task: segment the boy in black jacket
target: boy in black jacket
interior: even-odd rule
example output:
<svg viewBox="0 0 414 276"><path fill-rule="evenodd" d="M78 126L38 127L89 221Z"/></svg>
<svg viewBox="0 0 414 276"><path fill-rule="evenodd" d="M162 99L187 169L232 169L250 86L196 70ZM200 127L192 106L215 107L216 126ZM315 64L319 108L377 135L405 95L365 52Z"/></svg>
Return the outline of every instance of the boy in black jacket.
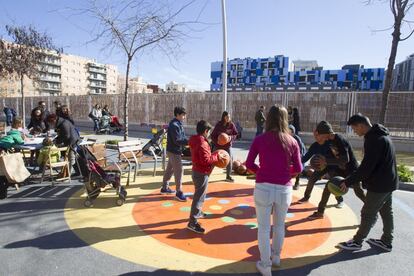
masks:
<svg viewBox="0 0 414 276"><path fill-rule="evenodd" d="M356 114L349 119L347 124L351 126L355 133L359 136L364 136L364 157L358 169L348 176L340 186L343 191L353 183L359 181L363 181L363 186L367 188L367 192L366 199L361 211L361 223L355 236L350 241L337 244L340 248L348 250L359 250L362 246L362 242L367 236L370 230L376 222L378 211L383 221L383 234L381 239L368 239L368 243L388 251L392 251L393 229L392 192L397 189L398 183L398 179L396 163L395 150L388 131L384 126L377 124L371 125L369 118L361 114Z"/></svg>
<svg viewBox="0 0 414 276"><path fill-rule="evenodd" d="M323 141L329 141L330 145L331 157L327 157L319 159L319 165L327 167L327 172L331 178L335 176L339 176L346 177L358 168L358 163L354 155L352 147L345 137L340 134L334 132L330 124L325 121L321 121L317 126L315 132L319 139ZM326 185L323 191L321 199L318 205L318 210L308 217L311 219L322 218L331 193ZM364 191L361 189L359 181L355 181L350 184L353 188L355 194L364 202L365 198ZM341 196L336 198L338 202L336 208L342 208L343 204L343 199Z"/></svg>

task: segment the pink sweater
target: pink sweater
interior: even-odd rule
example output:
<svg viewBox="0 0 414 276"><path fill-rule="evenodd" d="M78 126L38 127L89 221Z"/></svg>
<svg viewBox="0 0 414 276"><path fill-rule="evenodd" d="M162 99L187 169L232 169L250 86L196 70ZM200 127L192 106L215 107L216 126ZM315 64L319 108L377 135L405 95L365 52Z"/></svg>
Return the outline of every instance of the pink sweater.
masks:
<svg viewBox="0 0 414 276"><path fill-rule="evenodd" d="M289 136L289 142L287 148L289 148L290 155L288 158L279 139L273 132L265 132L265 133L256 137L253 142L250 148L246 163L247 168L256 173L256 183L262 183L264 182L281 185L292 185L291 181L292 175L302 172L302 167L299 146L293 137ZM255 160L258 154L259 156L259 165L255 164Z"/></svg>

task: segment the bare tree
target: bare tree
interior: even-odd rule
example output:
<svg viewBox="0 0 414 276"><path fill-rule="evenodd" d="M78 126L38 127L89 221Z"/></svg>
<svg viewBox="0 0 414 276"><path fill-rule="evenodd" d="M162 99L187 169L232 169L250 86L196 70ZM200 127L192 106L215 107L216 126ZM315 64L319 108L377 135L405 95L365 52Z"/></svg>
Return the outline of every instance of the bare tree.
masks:
<svg viewBox="0 0 414 276"><path fill-rule="evenodd" d="M399 42L406 40L414 33L414 30L411 25L414 21L407 20L406 18L414 4L414 0L376 0L384 3L389 2L389 7L393 15L394 22L392 27L385 30L393 30L392 35L392 41L391 50L388 62L386 77L382 96L382 100L379 123L385 124L385 118L387 110L388 100L389 94L391 87L394 66L397 53L398 47ZM407 36L401 37L402 33L401 32L404 25L408 26L410 30ZM368 0L367 3L370 4L376 1L374 0Z"/></svg>
<svg viewBox="0 0 414 276"><path fill-rule="evenodd" d="M198 20L199 16L194 20L186 21L180 20L184 11L196 1L190 0L181 6L175 9L166 1L139 0L119 1L103 1L89 0L86 8L78 9L77 15L88 15L88 18L93 18L99 23L93 32L94 36L90 42L101 40L105 41L104 48L109 49L117 48L125 55L126 61L126 75L124 94L124 123L125 127L124 140L128 140L128 109L129 99L128 94L130 69L135 56L145 50L159 50L169 58L176 56L180 51L182 44L188 36L191 31L201 31L191 27L195 24L201 24Z"/></svg>
<svg viewBox="0 0 414 276"><path fill-rule="evenodd" d="M0 74L4 77L18 77L20 81L20 88L22 100L21 107L23 125L25 128L25 106L24 83L24 77L27 77L36 82L39 81L39 75L42 68L40 62L52 51L58 53L62 51L56 48L53 43L51 38L45 33L38 32L33 26L8 26L7 24L6 29L8 35L12 41L10 42L4 40L0 40Z"/></svg>

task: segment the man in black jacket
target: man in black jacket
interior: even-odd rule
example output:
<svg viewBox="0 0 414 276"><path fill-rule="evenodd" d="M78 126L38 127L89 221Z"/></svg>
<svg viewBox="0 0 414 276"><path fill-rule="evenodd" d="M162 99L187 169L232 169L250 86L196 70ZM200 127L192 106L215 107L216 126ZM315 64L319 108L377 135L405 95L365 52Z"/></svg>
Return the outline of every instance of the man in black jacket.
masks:
<svg viewBox="0 0 414 276"><path fill-rule="evenodd" d="M160 190L161 194L175 194L175 198L179 201L186 201L186 198L182 190L182 177L183 171L182 160L181 156L183 151L183 147L188 144L188 140L185 134L184 129L182 122L183 122L186 116L185 108L181 107L174 107L174 114L175 118L171 120L168 127L167 136L167 149L168 163L163 177L163 181L162 186ZM169 187L169 181L174 173L174 177L176 186L176 192Z"/></svg>
<svg viewBox="0 0 414 276"><path fill-rule="evenodd" d="M383 222L383 234L381 239L368 239L367 242L388 251L392 251L393 229L392 192L397 189L398 183L398 179L396 163L395 150L387 129L383 126L379 124L371 125L370 120L365 116L361 114L356 114L349 119L347 124L351 126L355 133L359 136L364 136L364 157L358 169L348 176L341 185L342 192L346 190L349 186L357 181L362 181L364 186L367 190L366 199L361 211L361 223L355 236L350 241L337 244L340 248L348 250L359 250L362 246L362 241L366 238L377 219L377 215L379 212Z"/></svg>
<svg viewBox="0 0 414 276"><path fill-rule="evenodd" d="M264 114L265 107L264 106L260 106L259 110L257 111L255 115L255 119L257 127L256 136L257 136L263 133L265 121L266 121L266 118Z"/></svg>

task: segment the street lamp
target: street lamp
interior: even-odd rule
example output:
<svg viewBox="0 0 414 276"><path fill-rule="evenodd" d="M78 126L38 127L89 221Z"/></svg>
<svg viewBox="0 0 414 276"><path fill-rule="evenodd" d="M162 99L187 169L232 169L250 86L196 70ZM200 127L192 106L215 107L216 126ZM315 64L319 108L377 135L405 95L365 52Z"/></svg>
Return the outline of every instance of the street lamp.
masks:
<svg viewBox="0 0 414 276"><path fill-rule="evenodd" d="M223 36L223 57L222 82L223 102L223 110L224 112L227 108L227 41L226 20L226 15L225 0L222 0L222 16Z"/></svg>

